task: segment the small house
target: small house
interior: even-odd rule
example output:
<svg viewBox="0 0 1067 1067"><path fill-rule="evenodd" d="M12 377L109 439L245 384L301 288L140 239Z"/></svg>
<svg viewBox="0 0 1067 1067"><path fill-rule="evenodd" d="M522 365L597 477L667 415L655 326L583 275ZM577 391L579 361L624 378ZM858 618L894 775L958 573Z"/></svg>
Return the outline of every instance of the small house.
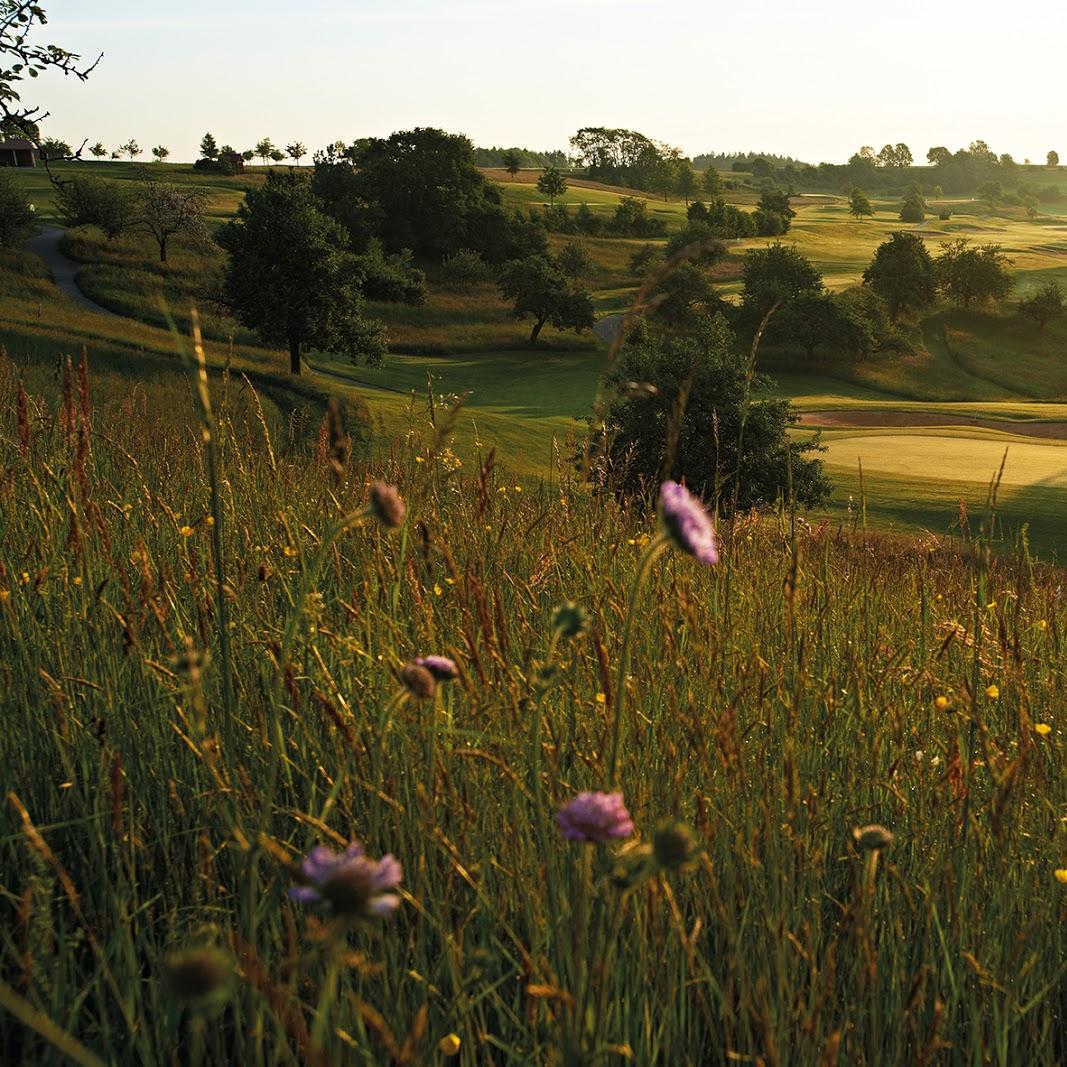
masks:
<svg viewBox="0 0 1067 1067"><path fill-rule="evenodd" d="M228 152L219 156L220 160L230 166L234 175L240 175L244 173L244 159L238 152Z"/></svg>
<svg viewBox="0 0 1067 1067"><path fill-rule="evenodd" d="M0 167L36 167L36 155L33 145L28 140L15 138L0 141Z"/></svg>

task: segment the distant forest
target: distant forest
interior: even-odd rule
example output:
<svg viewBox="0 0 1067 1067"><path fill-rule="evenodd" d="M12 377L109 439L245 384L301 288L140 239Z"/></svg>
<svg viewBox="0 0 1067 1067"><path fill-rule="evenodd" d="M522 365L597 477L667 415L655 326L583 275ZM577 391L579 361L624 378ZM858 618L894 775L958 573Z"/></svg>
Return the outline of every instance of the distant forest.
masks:
<svg viewBox="0 0 1067 1067"><path fill-rule="evenodd" d="M776 167L782 168L788 165L798 166L807 165L802 161L787 155L782 155L770 152L735 151L722 153L711 152L698 154L692 160L693 166L699 170L706 170L710 165L720 170L727 170L734 169L734 164L745 164L757 159L762 159L768 161Z"/></svg>
<svg viewBox="0 0 1067 1067"><path fill-rule="evenodd" d="M562 169L569 168L570 162L566 153L560 150L548 151L538 151L516 147L511 148L501 147L474 147L474 160L476 167L501 168L505 166L504 155L513 152L519 156L521 168L542 168L550 166Z"/></svg>

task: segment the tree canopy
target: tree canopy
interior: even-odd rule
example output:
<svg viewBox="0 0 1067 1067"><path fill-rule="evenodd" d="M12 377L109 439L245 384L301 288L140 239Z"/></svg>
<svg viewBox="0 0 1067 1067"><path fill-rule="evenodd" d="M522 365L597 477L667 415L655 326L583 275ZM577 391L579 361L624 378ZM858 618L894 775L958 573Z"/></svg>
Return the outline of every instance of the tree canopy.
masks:
<svg viewBox="0 0 1067 1067"><path fill-rule="evenodd" d="M579 332L592 326L594 320L592 303L586 290L568 276L555 259L546 255L536 255L506 263L501 270L499 283L503 297L513 302L512 315L517 318L532 318L534 322L529 343L535 344L544 325L550 324L559 329L572 329Z"/></svg>
<svg viewBox="0 0 1067 1067"><path fill-rule="evenodd" d="M938 286L945 295L955 300L963 307L970 307L972 303L984 303L1007 296L1012 287L1012 279L1009 272L1010 260L1002 254L1000 244L974 245L967 237L943 244L934 265Z"/></svg>
<svg viewBox="0 0 1067 1067"><path fill-rule="evenodd" d="M928 306L933 302L936 292L936 276L932 258L920 236L902 231L894 234L877 249L871 263L863 274L864 283L868 285L886 301L891 318L895 321L902 310L917 310Z"/></svg>
<svg viewBox="0 0 1067 1067"><path fill-rule="evenodd" d="M817 459L808 455L818 447L816 439L790 440L787 430L797 419L787 399L750 399L747 358L739 354L724 317L717 315L704 321L695 336L641 334L626 345L608 383L615 388L615 398L605 414L605 442L615 475L625 491L640 492L667 476L686 481L691 489L721 511L729 512L735 497L739 510L768 505L785 495L790 481L799 504L816 507L829 498L830 486ZM627 386L630 382L647 383L655 388L634 390ZM758 376L753 384L758 388L767 383Z"/></svg>
<svg viewBox="0 0 1067 1067"><path fill-rule="evenodd" d="M343 228L325 213L302 174L270 172L264 185L249 190L236 218L220 229L216 240L230 254L223 282L223 300L240 322L257 332L265 342L288 347L291 373L300 374L303 351L309 347L345 355L354 362L380 363L386 349L382 325L364 316L361 289L363 279L355 258L346 251L348 240Z"/></svg>

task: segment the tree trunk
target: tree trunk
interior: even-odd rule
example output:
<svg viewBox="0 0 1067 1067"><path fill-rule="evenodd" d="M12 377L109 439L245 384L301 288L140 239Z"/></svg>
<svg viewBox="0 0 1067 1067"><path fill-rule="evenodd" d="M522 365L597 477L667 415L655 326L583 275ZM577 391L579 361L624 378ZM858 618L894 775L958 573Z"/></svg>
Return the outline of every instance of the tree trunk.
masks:
<svg viewBox="0 0 1067 1067"><path fill-rule="evenodd" d="M164 237L156 239L158 240L160 256L160 264L167 264L167 244L168 238L164 236Z"/></svg>
<svg viewBox="0 0 1067 1067"><path fill-rule="evenodd" d="M289 345L290 357L290 372L294 375L301 375L301 361L300 340L291 340Z"/></svg>
<svg viewBox="0 0 1067 1067"><path fill-rule="evenodd" d="M541 331L546 320L540 319L535 323L530 336L530 344L536 344L540 331Z"/></svg>

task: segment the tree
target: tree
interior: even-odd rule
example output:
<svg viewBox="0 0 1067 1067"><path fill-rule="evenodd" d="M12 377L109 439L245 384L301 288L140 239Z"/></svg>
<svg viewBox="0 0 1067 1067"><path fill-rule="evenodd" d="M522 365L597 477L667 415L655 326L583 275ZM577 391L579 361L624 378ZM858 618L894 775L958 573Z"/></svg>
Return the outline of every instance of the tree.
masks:
<svg viewBox="0 0 1067 1067"><path fill-rule="evenodd" d="M975 246L966 237L942 244L941 251L934 264L939 289L967 309L974 302L983 303L1008 296L1013 283L1008 269L1011 261L1001 253L1001 246L994 244Z"/></svg>
<svg viewBox="0 0 1067 1067"><path fill-rule="evenodd" d="M151 151L156 160L161 163L169 156L169 149L162 145L156 145Z"/></svg>
<svg viewBox="0 0 1067 1067"><path fill-rule="evenodd" d="M307 148L302 142L296 141L286 146L286 154L292 159L296 165L299 165L300 161L307 153Z"/></svg>
<svg viewBox="0 0 1067 1067"><path fill-rule="evenodd" d="M1058 152L1054 150L1052 150L1047 153L1047 166L1052 167L1059 167L1060 158Z"/></svg>
<svg viewBox="0 0 1067 1067"><path fill-rule="evenodd" d="M844 318L834 298L826 292L809 291L800 293L773 316L769 325L770 340L787 341L801 346L809 359L813 358L815 350L820 344L836 344L843 332Z"/></svg>
<svg viewBox="0 0 1067 1067"><path fill-rule="evenodd" d="M254 147L253 154L260 159L262 164L266 165L275 147L269 137L263 137Z"/></svg>
<svg viewBox="0 0 1067 1067"><path fill-rule="evenodd" d="M699 188L697 177L690 161L686 160L680 162L677 169L675 184L676 191L683 199L687 207Z"/></svg>
<svg viewBox="0 0 1067 1067"><path fill-rule="evenodd" d="M1047 283L1033 294L1019 302L1019 309L1020 313L1032 319L1037 323L1039 330L1043 331L1048 322L1063 316L1065 309L1065 296L1063 288L1056 282L1052 281Z"/></svg>
<svg viewBox="0 0 1067 1067"><path fill-rule="evenodd" d="M854 188L851 192L849 198L849 206L850 214L857 219L873 216L874 212L870 201L866 194L857 188Z"/></svg>
<svg viewBox="0 0 1067 1067"><path fill-rule="evenodd" d="M702 183L703 191L713 198L721 197L723 190L723 181L717 169L710 164L704 172Z"/></svg>
<svg viewBox="0 0 1067 1067"><path fill-rule="evenodd" d="M794 247L775 242L765 248L750 250L746 253L742 270L741 304L748 317L758 322L774 307L784 305L802 293L822 291L823 285L819 271Z"/></svg>
<svg viewBox="0 0 1067 1067"><path fill-rule="evenodd" d="M593 263L586 246L581 240L567 242L560 250L556 257L557 264L562 272L570 278L579 279L589 274L593 268Z"/></svg>
<svg viewBox="0 0 1067 1067"><path fill-rule="evenodd" d="M935 200L941 200L944 195L943 187L939 184L935 184L931 192L932 198Z"/></svg>
<svg viewBox="0 0 1067 1067"><path fill-rule="evenodd" d="M280 149L275 148L270 151L270 158L273 163L281 163L286 157L286 153Z"/></svg>
<svg viewBox="0 0 1067 1067"><path fill-rule="evenodd" d="M545 229L504 209L500 189L474 166L474 149L468 138L434 129L422 128L394 133L388 139L368 138L356 143L343 158L327 152L317 154L312 186L330 214L348 230L355 249L363 248L372 235L379 237L389 252L409 248L418 255L439 259L465 248L478 253L485 261L496 264L546 249Z"/></svg>
<svg viewBox="0 0 1067 1067"><path fill-rule="evenodd" d="M71 157L73 154L73 148L66 142L58 138L50 137L42 140L39 145L40 150L43 156L47 160L59 160Z"/></svg>
<svg viewBox="0 0 1067 1067"><path fill-rule="evenodd" d="M650 302L654 306L649 318L673 331L688 331L697 329L706 316L722 308L723 303L716 293L707 274L697 263L687 262L677 266L662 278Z"/></svg>
<svg viewBox="0 0 1067 1067"><path fill-rule="evenodd" d="M537 180L536 187L538 191L549 198L550 203L554 204L556 198L563 195L566 191L567 187L566 179L558 168L550 166L545 168L542 174Z"/></svg>
<svg viewBox="0 0 1067 1067"><path fill-rule="evenodd" d="M933 260L922 239L913 233L901 231L894 234L877 249L871 263L864 272L863 281L886 301L891 319L895 322L902 311L925 308L933 302L936 292L936 278Z"/></svg>
<svg viewBox="0 0 1067 1067"><path fill-rule="evenodd" d="M22 137L41 147L39 124L48 117L48 112L22 98L22 90L24 81L37 79L42 73L53 71L83 81L88 79L101 57L89 64L83 64L79 55L53 44L34 43L38 29L47 24L47 15L37 0L1 0L0 5L0 123L6 136Z"/></svg>
<svg viewBox="0 0 1067 1067"><path fill-rule="evenodd" d="M108 154L108 150L102 143L98 141L91 146L89 150L94 157L98 159L105 158Z"/></svg>
<svg viewBox="0 0 1067 1067"><path fill-rule="evenodd" d="M996 180L991 180L982 183L977 187L976 194L979 198L987 202L991 210L1003 199L1003 187L1001 182Z"/></svg>
<svg viewBox="0 0 1067 1067"><path fill-rule="evenodd" d="M914 192L909 192L905 197L899 213L900 221L914 223L922 222L925 218L925 201L921 194Z"/></svg>
<svg viewBox="0 0 1067 1067"><path fill-rule="evenodd" d="M952 154L946 147L940 146L929 148L927 155L927 159L930 164L935 167L942 167L948 165L952 160Z"/></svg>
<svg viewBox="0 0 1067 1067"><path fill-rule="evenodd" d="M249 150L245 150L240 153L242 160L246 162L250 162L256 156L256 152L250 148Z"/></svg>
<svg viewBox="0 0 1067 1067"><path fill-rule="evenodd" d="M208 202L206 195L198 189L176 185L149 177L143 184L138 194L138 213L137 224L149 232L158 245L160 264L167 263L169 243L173 237L181 236L194 241L206 240L207 231L203 218Z"/></svg>
<svg viewBox="0 0 1067 1067"><path fill-rule="evenodd" d="M504 169L512 178L516 177L521 167L522 161L518 152L512 148L503 153L501 159Z"/></svg>
<svg viewBox="0 0 1067 1067"><path fill-rule="evenodd" d="M95 225L101 228L110 241L132 226L136 217L135 191L128 182L114 182L92 177L79 176L63 184L57 192L56 202L59 215L66 227Z"/></svg>
<svg viewBox="0 0 1067 1067"><path fill-rule="evenodd" d="M346 251L347 237L342 227L325 213L304 176L290 172L271 171L264 185L248 191L235 219L221 228L216 240L230 254L223 281L223 299L237 318L269 344L283 344L289 349L291 374L300 374L303 351L307 346L346 355L354 362L380 363L386 348L381 325L364 317L360 285L362 278L353 257Z"/></svg>
<svg viewBox="0 0 1067 1067"><path fill-rule="evenodd" d="M690 489L721 513L730 513L735 500L739 510L772 505L792 488L800 505L816 507L828 500L831 488L819 461L807 455L818 448L818 438L792 439L787 430L798 421L788 399L750 400L748 356L740 354L722 314L705 320L695 336L641 334L626 345L607 383L616 395L605 414L604 443L623 492L640 493L666 476L685 481ZM655 390L634 391L626 386L632 381L649 383ZM760 376L753 384L764 387L770 384Z"/></svg>
<svg viewBox="0 0 1067 1067"><path fill-rule="evenodd" d="M35 217L21 185L5 170L0 170L0 248L19 248L30 234L34 224Z"/></svg>
<svg viewBox="0 0 1067 1067"><path fill-rule="evenodd" d="M215 138L211 132L207 132L201 139L199 150L201 158L215 160L219 158L219 150Z"/></svg>
<svg viewBox="0 0 1067 1067"><path fill-rule="evenodd" d="M592 327L594 319L591 300L587 292L568 278L553 259L544 255L534 255L521 260L511 260L501 270L499 285L504 298L513 302L512 315L516 318L533 318L534 322L529 343L535 344L544 325L550 324L559 329L574 329L577 333Z"/></svg>
<svg viewBox="0 0 1067 1067"><path fill-rule="evenodd" d="M137 156L141 154L142 150L136 140L131 138L130 140L119 147L120 152L127 155L131 161Z"/></svg>
<svg viewBox="0 0 1067 1067"><path fill-rule="evenodd" d="M787 232L796 213L791 207L788 194L777 190L769 189L762 192L754 217L757 233L761 236L778 236Z"/></svg>

